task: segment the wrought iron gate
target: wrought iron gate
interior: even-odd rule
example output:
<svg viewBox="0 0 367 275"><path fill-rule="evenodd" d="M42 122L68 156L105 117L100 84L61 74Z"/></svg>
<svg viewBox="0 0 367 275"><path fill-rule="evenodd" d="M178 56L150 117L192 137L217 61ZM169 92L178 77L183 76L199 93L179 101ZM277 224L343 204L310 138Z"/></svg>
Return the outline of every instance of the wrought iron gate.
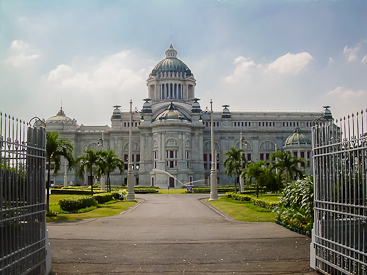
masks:
<svg viewBox="0 0 367 275"><path fill-rule="evenodd" d="M324 274L367 274L367 207L366 192L367 182L366 178L367 160L367 109L364 111L335 121L335 125L332 120L322 122L312 128L314 167L314 181L315 217L311 250L311 266Z"/></svg>
<svg viewBox="0 0 367 275"><path fill-rule="evenodd" d="M43 127L33 127L29 124L8 115L0 113L0 234L0 274L46 274L46 236L45 193L46 143L46 129Z"/></svg>

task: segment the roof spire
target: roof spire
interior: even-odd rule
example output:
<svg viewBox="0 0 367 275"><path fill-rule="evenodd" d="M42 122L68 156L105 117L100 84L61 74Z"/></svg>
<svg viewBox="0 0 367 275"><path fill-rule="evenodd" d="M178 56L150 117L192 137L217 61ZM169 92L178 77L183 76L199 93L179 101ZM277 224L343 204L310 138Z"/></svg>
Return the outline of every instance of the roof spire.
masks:
<svg viewBox="0 0 367 275"><path fill-rule="evenodd" d="M170 39L170 43L172 46L173 41L172 30L172 24L171 26Z"/></svg>

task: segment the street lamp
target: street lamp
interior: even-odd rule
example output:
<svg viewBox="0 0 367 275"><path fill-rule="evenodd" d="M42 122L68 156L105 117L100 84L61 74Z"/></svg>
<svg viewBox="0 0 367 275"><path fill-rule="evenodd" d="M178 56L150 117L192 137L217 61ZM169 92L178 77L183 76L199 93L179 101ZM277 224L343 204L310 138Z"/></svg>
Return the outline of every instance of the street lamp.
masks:
<svg viewBox="0 0 367 275"><path fill-rule="evenodd" d="M210 180L211 186L210 197L210 201L214 200L218 200L217 180L216 160L215 150L214 143L214 139L213 120L213 115L212 100L210 101L211 107L211 150L212 160L211 167Z"/></svg>
<svg viewBox="0 0 367 275"><path fill-rule="evenodd" d="M244 178L239 175L240 183L240 192L243 192L244 190ZM243 139L242 130L240 133L240 148L242 151L243 147ZM241 157L241 164L243 165L243 162ZM243 166L241 167L243 168ZM242 152L241 153L242 155Z"/></svg>
<svg viewBox="0 0 367 275"><path fill-rule="evenodd" d="M129 144L128 163L127 182L128 187L127 200L128 201L135 201L134 186L134 180L135 180L134 176L132 160L132 151L131 153L132 145L132 114L133 116L132 107L132 100L130 100L130 114L129 133Z"/></svg>

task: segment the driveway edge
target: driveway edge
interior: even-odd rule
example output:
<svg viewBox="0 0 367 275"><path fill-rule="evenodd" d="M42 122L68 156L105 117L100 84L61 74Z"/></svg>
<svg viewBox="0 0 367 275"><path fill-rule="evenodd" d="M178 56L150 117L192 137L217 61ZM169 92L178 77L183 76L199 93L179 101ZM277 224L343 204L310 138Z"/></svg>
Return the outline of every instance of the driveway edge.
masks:
<svg viewBox="0 0 367 275"><path fill-rule="evenodd" d="M199 200L201 201L201 202L212 210L216 213L221 216L225 219L232 222L238 222L235 219L219 209L215 207L209 203L205 201L208 198L203 198Z"/></svg>

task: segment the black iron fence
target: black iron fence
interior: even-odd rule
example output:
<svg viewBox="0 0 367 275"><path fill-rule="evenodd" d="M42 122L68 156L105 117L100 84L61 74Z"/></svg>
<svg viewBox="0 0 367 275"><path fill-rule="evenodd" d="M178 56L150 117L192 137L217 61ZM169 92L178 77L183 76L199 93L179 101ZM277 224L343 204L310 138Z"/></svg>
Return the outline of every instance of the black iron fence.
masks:
<svg viewBox="0 0 367 275"><path fill-rule="evenodd" d="M313 139L315 218L311 248L311 266L317 270L325 274L367 274L367 181L366 177L367 163L367 110L332 122L332 120L320 122L312 128Z"/></svg>
<svg viewBox="0 0 367 275"><path fill-rule="evenodd" d="M29 124L8 115L0 113L0 234L0 274L46 274L46 230L45 195L46 141L46 129L43 127L33 127Z"/></svg>

